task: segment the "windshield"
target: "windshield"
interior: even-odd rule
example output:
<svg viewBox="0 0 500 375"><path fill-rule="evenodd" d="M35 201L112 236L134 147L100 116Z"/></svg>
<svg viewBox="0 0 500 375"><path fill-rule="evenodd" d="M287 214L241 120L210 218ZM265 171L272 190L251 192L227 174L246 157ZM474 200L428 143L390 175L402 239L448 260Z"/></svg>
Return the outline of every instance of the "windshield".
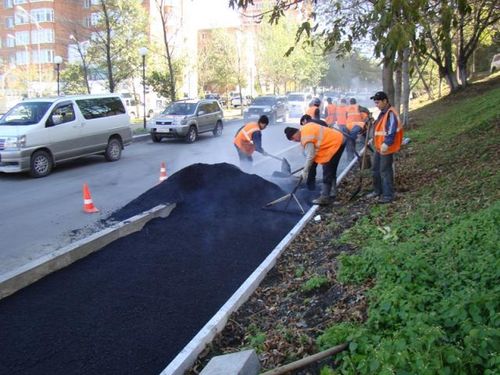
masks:
<svg viewBox="0 0 500 375"><path fill-rule="evenodd" d="M52 103L50 102L27 102L25 103L19 103L8 111L0 120L0 125L6 125L17 126L30 125L37 124L42 118L45 114Z"/></svg>
<svg viewBox="0 0 500 375"><path fill-rule="evenodd" d="M196 103L187 103L181 102L183 103L173 103L166 108L162 113L164 115L187 115L194 114L194 112L196 108Z"/></svg>
<svg viewBox="0 0 500 375"><path fill-rule="evenodd" d="M298 101L302 102L305 101L305 97L304 95L296 94L292 94L288 96L288 101Z"/></svg>
<svg viewBox="0 0 500 375"><path fill-rule="evenodd" d="M274 105L276 102L276 98L270 97L258 97L253 101L252 105Z"/></svg>

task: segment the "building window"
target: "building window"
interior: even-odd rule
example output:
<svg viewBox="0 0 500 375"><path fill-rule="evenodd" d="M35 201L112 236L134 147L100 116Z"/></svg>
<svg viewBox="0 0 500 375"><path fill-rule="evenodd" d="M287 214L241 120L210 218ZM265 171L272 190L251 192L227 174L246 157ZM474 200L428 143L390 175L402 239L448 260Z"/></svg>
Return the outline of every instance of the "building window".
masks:
<svg viewBox="0 0 500 375"><path fill-rule="evenodd" d="M31 31L32 44L47 43L53 43L54 41L54 31L51 29L43 29L37 30L39 29L35 30Z"/></svg>
<svg viewBox="0 0 500 375"><path fill-rule="evenodd" d="M54 55L54 51L50 49L44 49L40 50L40 59L39 57L38 50L33 50L32 55L32 59L33 63L52 63L53 61Z"/></svg>
<svg viewBox="0 0 500 375"><path fill-rule="evenodd" d="M84 0L83 5L84 8L90 8L90 0Z"/></svg>
<svg viewBox="0 0 500 375"><path fill-rule="evenodd" d="M91 0L91 5L101 5L101 0Z"/></svg>
<svg viewBox="0 0 500 375"><path fill-rule="evenodd" d="M40 8L38 9L32 10L31 13L32 19L34 19L38 22L53 22L54 20L54 13L53 9L49 8Z"/></svg>
<svg viewBox="0 0 500 375"><path fill-rule="evenodd" d="M92 13L90 22L92 26L94 26L98 24L101 16L100 13Z"/></svg>
<svg viewBox="0 0 500 375"><path fill-rule="evenodd" d="M29 45L30 42L30 38L29 31L19 31L15 33L15 40L16 44L22 46Z"/></svg>
<svg viewBox="0 0 500 375"><path fill-rule="evenodd" d="M9 34L5 41L6 47L13 48L11 47L15 47L16 43L15 37L13 35Z"/></svg>
<svg viewBox="0 0 500 375"><path fill-rule="evenodd" d="M13 3L16 5L26 4L29 1L27 0L13 0Z"/></svg>
<svg viewBox="0 0 500 375"><path fill-rule="evenodd" d="M9 54L9 64L11 65L15 65L16 63L16 56L15 54L11 54L10 56Z"/></svg>
<svg viewBox="0 0 500 375"><path fill-rule="evenodd" d="M26 65L30 63L29 60L29 55L28 51L17 51L16 54L16 64L19 65Z"/></svg>
<svg viewBox="0 0 500 375"><path fill-rule="evenodd" d="M9 29L14 28L15 25L14 18L15 17L9 16L7 17L6 18L6 28Z"/></svg>
<svg viewBox="0 0 500 375"><path fill-rule="evenodd" d="M29 22L29 15L24 12L16 12L15 15L15 24L18 25L28 24Z"/></svg>
<svg viewBox="0 0 500 375"><path fill-rule="evenodd" d="M13 0L4 0L4 8L7 9L12 8L13 6Z"/></svg>
<svg viewBox="0 0 500 375"><path fill-rule="evenodd" d="M53 2L55 0L30 0L30 3L42 2L45 1L49 2Z"/></svg>

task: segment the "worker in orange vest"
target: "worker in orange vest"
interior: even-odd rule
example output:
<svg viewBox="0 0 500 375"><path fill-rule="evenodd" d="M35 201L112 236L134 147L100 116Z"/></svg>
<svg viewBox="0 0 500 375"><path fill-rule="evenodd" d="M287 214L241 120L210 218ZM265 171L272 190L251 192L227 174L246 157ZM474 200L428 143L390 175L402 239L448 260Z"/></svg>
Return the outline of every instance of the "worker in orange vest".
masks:
<svg viewBox="0 0 500 375"><path fill-rule="evenodd" d="M341 130L346 131L347 115L348 106L347 105L347 100L344 98L342 98L340 103L336 108L336 113L335 117L336 121L336 124Z"/></svg>
<svg viewBox="0 0 500 375"><path fill-rule="evenodd" d="M395 108L390 105L387 93L380 91L371 97L380 113L374 124L374 136L373 138L375 150L372 167L373 180L374 190L366 196L370 198L378 198L378 203L384 204L392 202L394 198L393 175L393 162L394 154L399 151L402 142L403 134L402 126Z"/></svg>
<svg viewBox="0 0 500 375"><path fill-rule="evenodd" d="M304 124L300 129L289 127L285 128L285 134L288 140L300 142L304 149L306 160L301 176L303 181L307 181L308 177L309 171L313 163L322 164L323 168L323 182L320 196L311 203L321 205L327 205L336 199L336 180L337 168L344 149L346 140L343 134L336 129L328 128L312 122Z"/></svg>
<svg viewBox="0 0 500 375"><path fill-rule="evenodd" d="M313 191L317 188L316 187L317 163L313 162L309 170L309 172L308 177L306 181L306 185L309 190ZM306 114L301 117L300 121L300 125L302 126L306 124L311 122L323 126L328 127L328 126L326 122L320 119L315 119L311 118L311 116L307 114Z"/></svg>
<svg viewBox="0 0 500 375"><path fill-rule="evenodd" d="M311 118L320 120L320 114L321 114L320 110L321 100L318 98L314 98L310 103L308 109L307 109L305 114L306 114L312 117Z"/></svg>
<svg viewBox="0 0 500 375"><path fill-rule="evenodd" d="M236 134L233 142L237 150L242 170L248 170L251 168L253 161L252 154L256 151L265 156L269 155L262 147L262 131L269 125L269 119L266 115L262 115L257 122L251 122L240 128Z"/></svg>
<svg viewBox="0 0 500 375"><path fill-rule="evenodd" d="M346 128L350 137L352 141L347 143L349 144L346 146L347 156L350 161L354 156L356 142L358 135L362 134L366 130L366 126L368 118L370 117L370 113L368 109L357 104L355 97L350 99L350 104L347 108L347 113Z"/></svg>
<svg viewBox="0 0 500 375"><path fill-rule="evenodd" d="M327 103L328 103L325 109L325 122L329 125L327 126L331 126L334 124L336 116L336 110L337 106L333 102L332 98L328 97L327 99Z"/></svg>

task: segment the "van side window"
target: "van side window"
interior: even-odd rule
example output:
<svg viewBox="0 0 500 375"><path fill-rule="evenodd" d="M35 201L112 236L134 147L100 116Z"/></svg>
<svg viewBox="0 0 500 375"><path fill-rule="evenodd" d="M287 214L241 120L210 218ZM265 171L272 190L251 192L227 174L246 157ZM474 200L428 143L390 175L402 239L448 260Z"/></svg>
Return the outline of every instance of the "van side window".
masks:
<svg viewBox="0 0 500 375"><path fill-rule="evenodd" d="M95 98L80 100L76 100L76 102L85 119L92 119L117 115L124 114L126 113L125 107L119 97L108 97L106 98Z"/></svg>
<svg viewBox="0 0 500 375"><path fill-rule="evenodd" d="M67 104L61 105L57 107L52 111L51 116L51 117L55 115L60 116L61 120L62 121L57 124L66 123L75 120L75 114L73 106L70 102Z"/></svg>

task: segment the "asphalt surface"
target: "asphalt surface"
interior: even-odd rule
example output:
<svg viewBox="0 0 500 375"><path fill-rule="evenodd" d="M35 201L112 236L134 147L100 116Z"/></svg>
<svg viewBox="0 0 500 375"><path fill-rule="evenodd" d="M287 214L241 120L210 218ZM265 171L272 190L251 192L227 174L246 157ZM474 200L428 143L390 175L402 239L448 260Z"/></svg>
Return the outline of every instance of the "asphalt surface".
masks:
<svg viewBox="0 0 500 375"><path fill-rule="evenodd" d="M118 240L97 252L0 301L0 374L158 374L217 311L299 220L301 216L261 209L266 203L284 194L279 187L256 175L245 174L231 164L195 164L181 170L113 214L113 218L121 220L162 203L176 202L177 206L168 218L152 220L139 232Z"/></svg>

